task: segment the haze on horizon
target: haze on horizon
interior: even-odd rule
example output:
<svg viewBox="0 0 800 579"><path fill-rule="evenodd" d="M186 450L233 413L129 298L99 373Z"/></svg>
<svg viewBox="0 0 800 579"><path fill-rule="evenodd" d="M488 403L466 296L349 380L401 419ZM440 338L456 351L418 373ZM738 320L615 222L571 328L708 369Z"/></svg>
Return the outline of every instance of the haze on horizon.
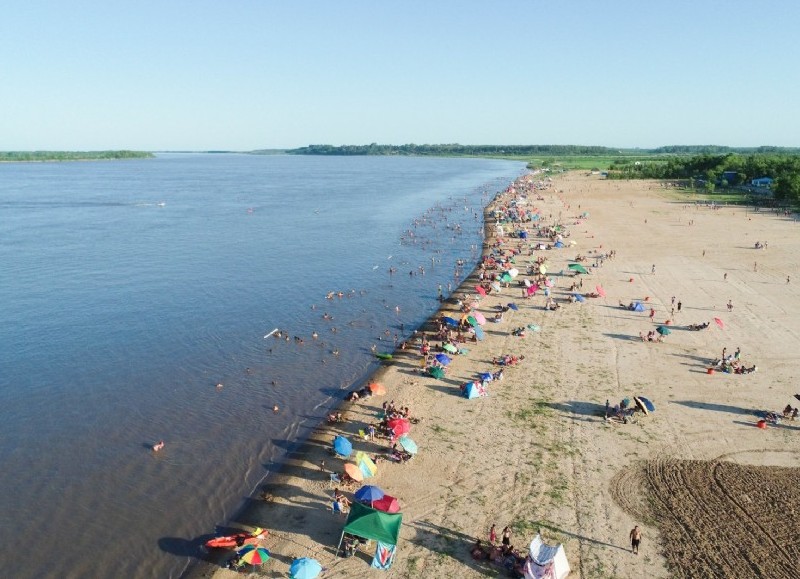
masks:
<svg viewBox="0 0 800 579"><path fill-rule="evenodd" d="M246 0L224 4L207 0L162 3L152 0L123 4L84 0L69 3L37 0L5 6L0 33L3 114L0 118L0 150L243 150L298 147L310 144L427 143L496 144L572 144L651 148L665 145L800 146L800 69L794 61L794 36L800 25L800 5L789 0L761 3L705 0L653 3L624 0L608 2L455 1L384 3L362 0L340 3L301 0L289 3Z"/></svg>

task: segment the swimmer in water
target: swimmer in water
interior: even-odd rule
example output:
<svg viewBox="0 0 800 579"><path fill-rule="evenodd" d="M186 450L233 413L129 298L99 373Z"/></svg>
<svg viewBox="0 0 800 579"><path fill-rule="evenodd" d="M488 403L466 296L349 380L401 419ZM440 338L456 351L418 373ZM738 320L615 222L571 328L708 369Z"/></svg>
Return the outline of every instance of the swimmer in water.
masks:
<svg viewBox="0 0 800 579"><path fill-rule="evenodd" d="M160 451L165 445L164 441L162 440L152 446L152 451L156 452Z"/></svg>

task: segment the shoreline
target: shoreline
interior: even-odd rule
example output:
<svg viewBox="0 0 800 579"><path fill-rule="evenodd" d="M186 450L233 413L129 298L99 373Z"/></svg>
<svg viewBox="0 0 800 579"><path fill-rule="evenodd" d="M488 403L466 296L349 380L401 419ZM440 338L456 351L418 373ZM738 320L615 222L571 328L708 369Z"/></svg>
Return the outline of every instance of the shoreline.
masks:
<svg viewBox="0 0 800 579"><path fill-rule="evenodd" d="M370 567L374 545L346 559L334 556L345 518L331 511L333 486L327 478L344 464L328 453L334 433L352 437L353 449L381 455L388 449L386 441L364 441L355 432L376 421L382 402L397 401L419 420L410 430L421 451L407 464L379 461L375 483L399 501L403 517L397 557L386 577L444 576L475 577L503 573L498 563L471 556L476 540L487 541L490 527L511 529L511 542L522 554L538 532L547 544L562 543L574 577L664 578L682 575L679 569L710 571L721 566L738 575L756 560L766 575L778 577L775 546L788 553L793 547L786 539L800 531L793 519L775 531L762 523L784 511L769 507L797 504L790 482L800 471L800 451L788 448L800 431L797 421L756 427L765 410L779 411L795 401L795 353L799 347L800 293L792 283L799 265L800 235L793 220L737 207L696 205L650 181L610 182L575 173L558 176L551 191L527 193L542 220L525 226L530 230L564 222L564 249L528 252L532 245L551 241L535 234L526 240L508 238L500 245L491 219L485 217L482 255L525 247L514 263L521 273L537 258L545 259L558 309L548 309L541 293L522 299L517 285L485 296L476 307L487 317L513 301L518 307L484 328L486 340L466 343L467 356L455 356L442 380L421 375L417 348L412 348L366 378L380 381L390 394L340 405L348 422L319 425L285 456L284 467L263 486L269 500L251 499L229 524L244 527L263 526L271 531L263 543L273 558L259 574L281 575L295 557L315 557L326 567L325 579L375 575ZM505 368L503 379L488 384L488 397L465 399L458 388L482 373L498 370L494 360L510 354L523 362ZM606 419L607 405L634 396L646 397L657 410L627 422ZM745 375L706 372L722 349L741 351L742 364L759 370ZM726 502L724 497L753 491L755 479L766 481L756 509ZM438 311L455 311L453 298L472 293L477 273L475 268ZM196 577L234 577L233 572L206 562ZM643 533L641 556L631 553L628 535L635 524ZM633 301L645 301L655 317L619 306ZM640 337L668 325L671 335L652 343ZM583 260L590 273L576 278L568 265ZM506 199L501 191L486 204L484 215ZM701 544L688 540L682 528L704 538ZM730 481L717 478L716 473L740 472ZM706 331L692 331L692 325L711 321ZM770 240L769 249L754 249L754 242ZM668 509L651 508L666 500L673 501ZM730 462L740 470L719 469ZM585 303L570 297L583 292Z"/></svg>
<svg viewBox="0 0 800 579"><path fill-rule="evenodd" d="M291 462L316 453L320 447L328 448L331 428L338 425L329 423L326 419L321 419L319 423L312 427L307 436L295 442L279 460L276 470L270 472L256 485L259 489L243 500L232 516L226 521L225 528L229 531L259 527L270 528L264 524L259 523L257 513L265 501L263 497L271 495L273 489L280 486L280 480L303 475L303 469ZM466 288L472 288L478 281L478 273L481 263L490 251L488 243L490 226L494 227L497 221L491 214L494 206L506 191L498 191L483 208L483 224L482 249L473 268L451 294L440 301L439 307L408 336L407 342L411 340L416 332L426 332L435 325L435 320L444 313L453 311L454 297L458 294L466 294ZM231 556L231 551L209 552L206 556L190 561L180 575L181 579L196 579L212 577L221 571L225 571L222 563ZM393 357L391 361L382 361L380 366L352 383L347 389L347 393L355 391L373 382L380 382L390 371L403 351L399 345L392 352ZM331 412L341 412L347 422L354 403L342 398L332 409ZM411 355L415 350L412 344L406 352ZM523 176L531 173L526 172L508 185L510 186ZM203 547L198 545L199 551Z"/></svg>

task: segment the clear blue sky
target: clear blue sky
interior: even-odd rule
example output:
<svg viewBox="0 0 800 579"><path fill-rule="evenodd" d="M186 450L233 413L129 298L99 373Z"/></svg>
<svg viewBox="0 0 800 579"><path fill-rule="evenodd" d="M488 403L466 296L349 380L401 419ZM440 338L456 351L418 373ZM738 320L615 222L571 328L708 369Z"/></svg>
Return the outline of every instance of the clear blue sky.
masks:
<svg viewBox="0 0 800 579"><path fill-rule="evenodd" d="M285 148L309 144L428 143L499 144L590 144L625 147L651 147L669 144L771 145L800 146L800 63L797 59L800 6L798 0L672 0L668 2L616 0L410 0L220 0L50 1L6 2L0 17L0 150L85 150L123 148L148 150Z"/></svg>

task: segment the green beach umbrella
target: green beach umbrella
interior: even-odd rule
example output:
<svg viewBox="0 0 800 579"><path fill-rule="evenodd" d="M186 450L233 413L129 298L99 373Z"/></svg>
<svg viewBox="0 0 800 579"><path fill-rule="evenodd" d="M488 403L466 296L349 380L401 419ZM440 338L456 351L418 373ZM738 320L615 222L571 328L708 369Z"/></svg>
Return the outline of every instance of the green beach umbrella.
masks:
<svg viewBox="0 0 800 579"><path fill-rule="evenodd" d="M468 316L467 318L467 322L472 326L474 327L478 325L479 325L478 322L474 316Z"/></svg>
<svg viewBox="0 0 800 579"><path fill-rule="evenodd" d="M441 347L445 350L450 353L455 354L459 351L457 349L454 345L450 344L446 344Z"/></svg>
<svg viewBox="0 0 800 579"><path fill-rule="evenodd" d="M671 331L668 327L661 325L663 326L658 326L656 329L657 332L663 336L670 335Z"/></svg>
<svg viewBox="0 0 800 579"><path fill-rule="evenodd" d="M444 376L444 370L440 367L429 367L428 370L428 374L432 377L439 379L443 378Z"/></svg>
<svg viewBox="0 0 800 579"><path fill-rule="evenodd" d="M584 274L588 274L588 271L581 265L577 263L571 263L573 264L569 264L568 268L571 270Z"/></svg>

